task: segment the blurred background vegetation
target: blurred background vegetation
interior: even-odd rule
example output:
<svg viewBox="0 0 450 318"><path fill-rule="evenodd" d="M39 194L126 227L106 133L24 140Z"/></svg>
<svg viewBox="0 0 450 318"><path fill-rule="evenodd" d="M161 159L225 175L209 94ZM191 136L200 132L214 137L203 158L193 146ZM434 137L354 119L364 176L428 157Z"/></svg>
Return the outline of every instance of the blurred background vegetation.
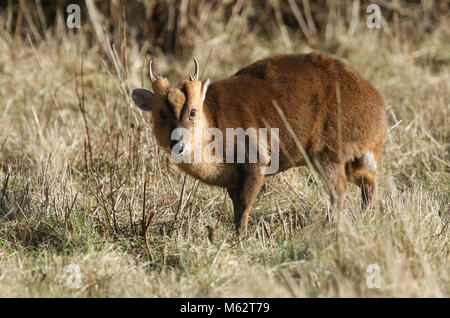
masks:
<svg viewBox="0 0 450 318"><path fill-rule="evenodd" d="M254 297L349 297L450 296L449 212L450 208L450 36L449 3L445 0L273 0L267 1L243 0L93 1L1 0L0 5L0 296L35 296ZM280 53L308 53L316 49L343 61L377 88L385 100L389 128L378 172L379 179L377 205L374 213L360 213L359 190L351 185L343 212L344 230L338 234L325 217L328 201L321 184L316 184L307 168L295 168L267 179L249 218L249 239L238 243L233 233L232 205L225 190L202 184L178 171L153 138L151 115L140 112L130 100L131 89L150 86L147 69L149 59L154 59L154 70L168 76L171 82L183 80L193 71L192 55L200 61L200 77L214 80L228 76L257 59ZM67 5L73 3L81 5L81 29L67 29ZM382 14L381 29L371 29L366 26L367 5L378 4ZM71 289L66 285L68 264L79 264L82 276L80 289ZM366 283L368 264L378 264L381 269L381 288L369 288Z"/></svg>
<svg viewBox="0 0 450 318"><path fill-rule="evenodd" d="M350 34L356 33L360 28L366 28L364 18L369 15L365 10L370 3L378 4L382 10L385 33L391 37L405 37L416 42L423 41L427 34L436 29L447 14L449 5L447 0L319 0L315 1L303 0L270 1L248 0L169 0L165 1L123 0L102 1L86 0L29 0L9 0L0 2L5 28L16 38L30 36L33 41L39 42L48 31L54 32L64 30L70 32L65 26L66 7L73 2L81 7L83 28L89 28L92 43L96 42L96 32L104 30L116 46L120 47L124 38L137 40L141 46L151 54L158 50L162 52L180 57L190 56L196 44L226 33L237 40L244 40L255 37L262 40L271 41L281 36L283 41L289 42L291 36L301 41L305 41L314 46L335 39L336 32L342 30L336 26L344 27Z"/></svg>

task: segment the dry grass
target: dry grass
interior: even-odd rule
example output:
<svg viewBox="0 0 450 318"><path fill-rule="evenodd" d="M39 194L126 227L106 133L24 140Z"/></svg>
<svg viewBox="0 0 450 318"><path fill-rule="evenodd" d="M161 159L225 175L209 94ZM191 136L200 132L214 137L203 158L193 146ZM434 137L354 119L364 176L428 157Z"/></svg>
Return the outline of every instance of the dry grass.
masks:
<svg viewBox="0 0 450 318"><path fill-rule="evenodd" d="M327 41L318 48L340 58L375 85L385 98L390 127L380 168L377 205L373 213L360 213L358 189L352 186L342 214L342 228L338 241L334 226L326 222L327 197L305 168L294 169L267 179L249 221L249 238L239 244L233 235L232 206L224 191L197 182L177 170L157 146L150 127L151 117L141 113L130 103L130 88L150 85L144 70L148 58L133 39L128 39L128 45L117 54L105 43L89 41L84 28L75 34L49 33L40 42L24 40L12 46L13 37L0 22L0 296L40 296L235 297L317 297L344 296L367 297L397 297L450 296L449 263L450 158L449 151L450 71L449 21L445 21L419 44L360 26L352 37L336 24L332 49ZM202 64L201 77L215 79L229 75L250 61L276 53L312 51L312 47L292 36L287 40L281 36L266 40L251 34L246 38L236 37L218 22L216 34L192 37L193 53ZM183 80L192 70L190 59L172 58L160 52L154 55L155 66L174 82ZM82 274L79 288L68 288L68 264L78 264ZM380 266L380 288L368 288L366 281L370 263ZM153 214L153 221L148 230L152 261L144 243L145 220Z"/></svg>

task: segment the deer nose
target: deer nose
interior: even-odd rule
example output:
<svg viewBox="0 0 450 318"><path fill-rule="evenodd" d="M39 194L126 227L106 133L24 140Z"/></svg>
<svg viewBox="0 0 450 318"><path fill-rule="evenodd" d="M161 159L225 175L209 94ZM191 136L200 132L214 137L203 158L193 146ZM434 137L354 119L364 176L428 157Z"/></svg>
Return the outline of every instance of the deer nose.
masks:
<svg viewBox="0 0 450 318"><path fill-rule="evenodd" d="M184 142L179 142L180 146L179 145L180 149L179 147L180 151L180 154L184 153L185 147L185 146Z"/></svg>
<svg viewBox="0 0 450 318"><path fill-rule="evenodd" d="M178 149L177 149L179 154L181 154L183 153L185 149L185 145L183 141L173 140L171 140L170 145L171 150L174 151L174 147L177 145L178 145Z"/></svg>

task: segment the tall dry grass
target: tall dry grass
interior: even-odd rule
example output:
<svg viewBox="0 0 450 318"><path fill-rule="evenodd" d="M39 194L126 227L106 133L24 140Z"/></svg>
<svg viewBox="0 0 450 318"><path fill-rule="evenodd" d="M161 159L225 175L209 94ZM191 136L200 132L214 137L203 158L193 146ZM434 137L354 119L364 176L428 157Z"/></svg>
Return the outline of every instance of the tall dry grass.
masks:
<svg viewBox="0 0 450 318"><path fill-rule="evenodd" d="M261 7L260 3L203 1L173 10L175 1L157 2L159 16L146 6L145 16L135 26L128 24L129 11L120 16L121 0L89 8L89 1L83 2L82 29L74 31L66 30L61 12L50 21L44 1L41 16L29 6L22 7L22 24L18 24L19 2L3 7L0 21L0 296L160 296L327 297L331 296L396 297L449 296L449 147L450 63L449 19L444 13L435 19L433 8L439 1L401 1L389 9L387 1L380 1L385 19L382 30L368 29L365 24L365 2L354 1L345 6L332 2L311 2L311 15L308 19L307 1L271 1ZM191 71L191 55L201 61L201 78L217 79L230 75L249 62L272 54L321 50L339 58L373 83L385 99L390 127L379 172L379 182L376 209L371 213L360 213L358 188L352 186L342 213L342 227L338 239L334 226L326 221L327 197L306 168L297 168L267 179L249 220L249 239L239 243L233 235L232 204L222 189L207 186L187 177L173 166L152 137L151 117L141 113L131 104L130 95L131 88L149 86L145 65L151 56L157 69L175 83L184 79ZM369 288L367 281L371 263L380 267L380 288ZM80 285L73 289L69 283L73 273L66 271L71 263L80 267ZM158 23L164 25L158 36L152 35Z"/></svg>

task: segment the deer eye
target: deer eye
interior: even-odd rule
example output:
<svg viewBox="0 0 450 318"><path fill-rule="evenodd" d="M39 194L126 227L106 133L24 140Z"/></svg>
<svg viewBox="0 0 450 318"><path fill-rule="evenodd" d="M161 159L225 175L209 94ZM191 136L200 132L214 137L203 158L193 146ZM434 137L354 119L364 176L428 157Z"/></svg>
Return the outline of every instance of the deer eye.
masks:
<svg viewBox="0 0 450 318"><path fill-rule="evenodd" d="M159 114L161 120L163 121L167 120L167 118L164 112L164 111L161 110Z"/></svg>
<svg viewBox="0 0 450 318"><path fill-rule="evenodd" d="M192 109L190 112L189 119L191 119L195 117L196 113L196 109Z"/></svg>

